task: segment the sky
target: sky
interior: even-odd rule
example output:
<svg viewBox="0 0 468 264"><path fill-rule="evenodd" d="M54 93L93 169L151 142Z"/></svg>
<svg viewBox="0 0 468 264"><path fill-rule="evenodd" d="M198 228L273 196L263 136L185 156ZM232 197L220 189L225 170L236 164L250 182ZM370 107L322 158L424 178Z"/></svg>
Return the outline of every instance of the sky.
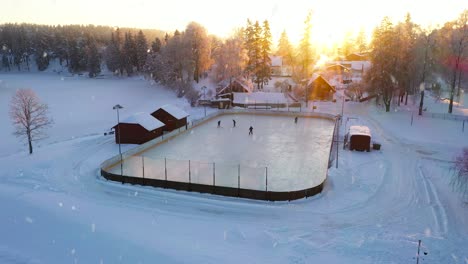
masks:
<svg viewBox="0 0 468 264"><path fill-rule="evenodd" d="M307 13L311 10L313 19L312 40L319 44L331 45L342 40L349 31L356 35L362 29L369 35L385 16L389 16L394 22L402 21L407 11L412 14L413 21L421 25L434 27L448 21L456 19L461 12L468 7L468 0L393 0L389 1L375 0L296 0L238 0L234 1L190 0L174 0L168 1L144 0L2 0L2 14L0 18L0 22L49 24L53 25L80 24L91 24L123 27L152 28L172 32L176 29L183 30L189 22L195 21L206 27L208 32L223 37L229 36L235 28L245 26L247 19L262 21L266 19L269 21L274 41L278 39L284 29L293 43L297 43L301 38Z"/></svg>

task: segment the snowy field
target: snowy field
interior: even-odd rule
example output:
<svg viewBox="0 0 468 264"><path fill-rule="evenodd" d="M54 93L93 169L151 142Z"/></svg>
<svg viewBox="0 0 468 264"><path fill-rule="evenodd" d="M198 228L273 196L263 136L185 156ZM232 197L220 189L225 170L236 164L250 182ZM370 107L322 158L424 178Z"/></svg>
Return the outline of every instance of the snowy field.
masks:
<svg viewBox="0 0 468 264"><path fill-rule="evenodd" d="M103 134L118 122L115 111L111 108L118 103L124 107L120 113L123 119L137 112L151 112L169 101L184 110L190 109L189 104L183 99L177 99L172 91L149 83L141 77L127 78L123 79L109 76L102 79L92 79L81 76L70 77L59 75L55 73L36 73L32 74L20 73L14 73L10 74L0 73L0 121L2 125L0 132L0 137L6 140L1 143L0 156L24 149L23 143L19 142L16 138L12 136L13 128L8 114L10 101L16 90L23 88L29 88L34 90L43 102L48 104L54 124L48 133L48 139L39 142L40 146L86 135Z"/></svg>
<svg viewBox="0 0 468 264"><path fill-rule="evenodd" d="M372 103L346 103L344 107L345 118L353 116L352 122L369 126L374 136L382 145L381 151L360 152L340 151L339 168L331 167L322 193L311 198L288 202L255 201L116 183L104 180L99 173L100 163L119 153L112 137L104 137L101 132L114 123L113 105L120 102L124 107L123 116L169 103L180 106L194 117L204 112L192 107L166 89L152 85L138 78L93 80L83 77L61 80L60 76L49 74L0 74L0 112L1 132L0 151L0 263L263 263L416 263L417 241L422 239L422 258L419 263L468 264L468 202L450 187L452 159L464 147L468 146L468 131L462 132L458 122L422 117L410 124L411 114L418 106L401 107L387 114ZM47 140L40 142L33 155L27 155L25 147L12 136L8 113L8 103L15 88L25 86L34 89L50 106L52 116L56 121ZM341 113L341 105L337 103L316 103L318 112ZM428 110L438 107L447 109L445 103L430 103ZM225 131L232 123L222 120ZM135 145L123 145L124 152ZM260 132L254 125L254 132L258 137ZM464 114L463 108L458 108L457 113Z"/></svg>
<svg viewBox="0 0 468 264"><path fill-rule="evenodd" d="M189 182L188 162L190 159L192 183L213 185L213 163L215 163L216 186L238 187L238 167L240 164L240 175L241 189L266 190L266 175L268 175L268 190L275 191L290 191L301 190L319 185L325 180L328 166L328 160L334 125L333 121L325 119L300 117L298 123L294 123L294 116L274 116L242 114L220 116L210 120L171 140L139 154L145 156L145 178L153 178L164 179L164 159L166 157L168 180L184 182ZM140 158L134 158L124 162L124 171L141 172L142 162ZM120 165L112 168L110 172L120 175ZM254 129L253 135L247 134L251 125ZM217 121L221 121L221 127L217 127ZM140 172L136 175L127 175L141 177ZM233 120L237 122L233 128Z"/></svg>

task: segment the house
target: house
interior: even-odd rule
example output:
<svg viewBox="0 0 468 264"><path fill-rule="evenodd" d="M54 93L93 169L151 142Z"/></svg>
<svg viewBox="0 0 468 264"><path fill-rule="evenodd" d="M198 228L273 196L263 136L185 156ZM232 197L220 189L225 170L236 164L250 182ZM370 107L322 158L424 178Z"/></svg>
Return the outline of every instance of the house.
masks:
<svg viewBox="0 0 468 264"><path fill-rule="evenodd" d="M331 100L333 99L333 95L336 91L334 87L324 78L321 75L314 73L310 79L306 80L304 84L305 86L308 100Z"/></svg>
<svg viewBox="0 0 468 264"><path fill-rule="evenodd" d="M329 83L335 87L341 87L352 82L351 79L351 69L339 63L334 63L329 65L324 68L321 74Z"/></svg>
<svg viewBox="0 0 468 264"><path fill-rule="evenodd" d="M164 127L164 124L158 120L152 117L150 114L141 112L142 113L137 113L125 119L113 127L115 131L115 142L125 144L142 144L155 138L162 135Z"/></svg>
<svg viewBox="0 0 468 264"><path fill-rule="evenodd" d="M171 131L184 126L187 127L187 118L189 114L173 105L164 105L157 110L150 114L154 117L163 123L164 123L164 131Z"/></svg>
<svg viewBox="0 0 468 264"><path fill-rule="evenodd" d="M228 94L235 92L242 93L251 93L253 90L253 84L249 81L243 78L235 78L231 80L229 80L229 79L221 81L218 85L217 91L216 93L217 97L220 96Z"/></svg>
<svg viewBox="0 0 468 264"><path fill-rule="evenodd" d="M285 64L282 56L270 56L271 64L270 69L271 67L271 75L273 76L288 77L292 75L292 70L291 66Z"/></svg>

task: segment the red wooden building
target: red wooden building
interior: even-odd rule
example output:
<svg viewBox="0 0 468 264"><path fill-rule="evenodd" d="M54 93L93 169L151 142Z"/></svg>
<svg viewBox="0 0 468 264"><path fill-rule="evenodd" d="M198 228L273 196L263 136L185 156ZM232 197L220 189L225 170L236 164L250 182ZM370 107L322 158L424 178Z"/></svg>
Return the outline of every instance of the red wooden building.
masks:
<svg viewBox="0 0 468 264"><path fill-rule="evenodd" d="M157 110L152 113L151 115L155 118L164 123L164 131L171 131L181 127L186 126L187 128L187 118L189 115L184 111L172 105L164 105Z"/></svg>
<svg viewBox="0 0 468 264"><path fill-rule="evenodd" d="M333 98L333 95L336 91L334 87L325 79L320 75L314 73L312 77L308 81L307 79L306 88L308 100L330 100L330 102Z"/></svg>
<svg viewBox="0 0 468 264"><path fill-rule="evenodd" d="M164 123L156 119L147 113L137 113L125 119L118 124L113 127L115 131L115 139L116 143L119 143L119 138L121 144L142 144L155 138L162 135L164 127Z"/></svg>

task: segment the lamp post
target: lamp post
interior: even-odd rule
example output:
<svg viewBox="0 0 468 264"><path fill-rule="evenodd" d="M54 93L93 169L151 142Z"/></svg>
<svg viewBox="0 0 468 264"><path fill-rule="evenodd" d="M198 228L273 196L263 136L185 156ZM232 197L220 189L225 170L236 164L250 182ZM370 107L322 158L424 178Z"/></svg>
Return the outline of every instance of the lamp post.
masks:
<svg viewBox="0 0 468 264"><path fill-rule="evenodd" d="M207 87L206 86L202 86L204 87L201 87L202 92L203 90L204 95L203 100L204 98L204 104L203 102L204 108L204 115L206 118L206 100L205 102L206 98L206 91Z"/></svg>
<svg viewBox="0 0 468 264"><path fill-rule="evenodd" d="M421 94L420 96L421 96L419 108L419 113L420 117L422 115L423 105L424 100L424 96L425 86L423 81L420 85L419 89Z"/></svg>
<svg viewBox="0 0 468 264"><path fill-rule="evenodd" d="M120 161L121 173L122 181L122 185L123 183L123 167L122 158L121 145L121 141L120 137L121 133L120 128L119 113L119 109L120 109L124 108L119 104L118 104L113 107L114 110L117 110L117 117L118 125L117 123L118 133L119 149Z"/></svg>
<svg viewBox="0 0 468 264"><path fill-rule="evenodd" d="M344 113L344 106L345 98L344 91L343 89L342 100L342 104L341 113L341 117L345 116L343 115ZM342 120L341 118L341 122L342 124Z"/></svg>

